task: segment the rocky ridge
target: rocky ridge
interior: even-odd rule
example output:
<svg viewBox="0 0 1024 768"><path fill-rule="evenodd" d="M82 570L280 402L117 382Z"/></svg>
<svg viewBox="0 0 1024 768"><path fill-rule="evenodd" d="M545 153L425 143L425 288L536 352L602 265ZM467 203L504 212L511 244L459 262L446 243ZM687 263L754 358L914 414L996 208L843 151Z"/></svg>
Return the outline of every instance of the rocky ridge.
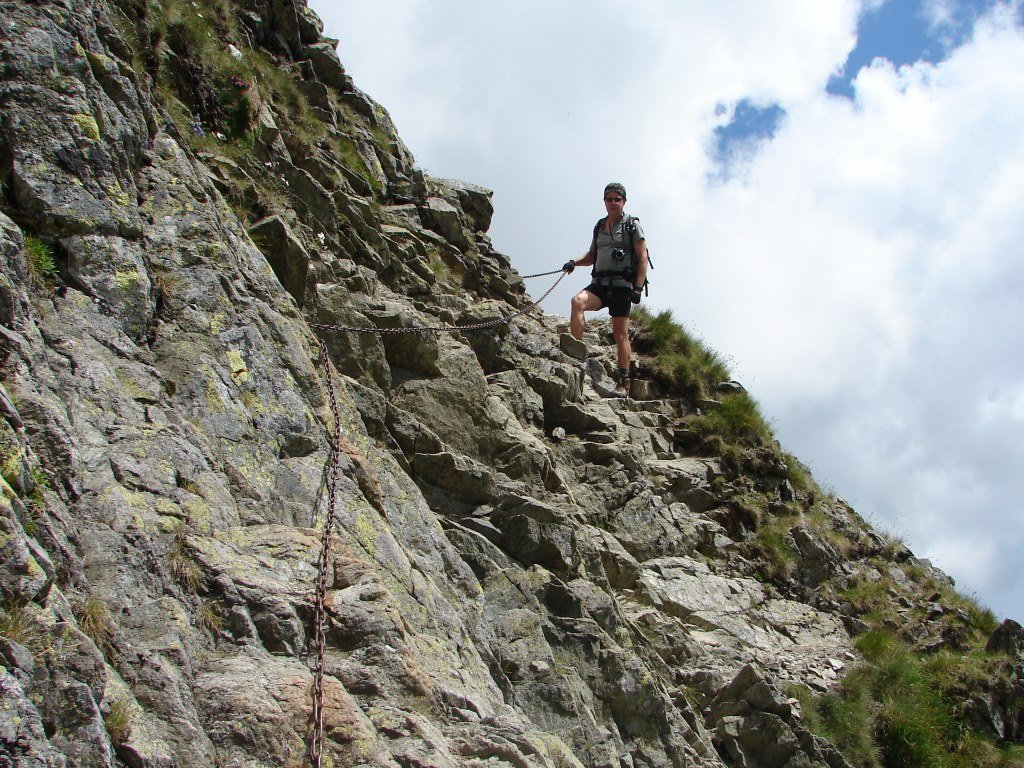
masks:
<svg viewBox="0 0 1024 768"><path fill-rule="evenodd" d="M303 766L310 730L313 594L326 506L321 480L333 445L341 452L342 474L326 605L325 764L391 766L847 766L846 756L807 727L792 687L831 692L861 657L853 638L882 621L922 652L967 651L983 624L945 576L869 526L768 441L724 445L694 432L693 422L734 388L688 398L646 375L626 402L604 398L613 359L607 324L593 322L583 344L566 334L564 321L533 308L522 279L488 239L491 192L468 183L430 177L417 168L385 110L354 86L314 13L293 0L181 1L0 2L0 179L4 188L0 218L0 596L0 766ZM1024 737L1024 638L1009 620L988 640L999 674L963 693L971 727L997 742ZM494 322L486 331L351 333L330 326L408 329ZM324 340L339 383L333 402L317 336Z"/></svg>

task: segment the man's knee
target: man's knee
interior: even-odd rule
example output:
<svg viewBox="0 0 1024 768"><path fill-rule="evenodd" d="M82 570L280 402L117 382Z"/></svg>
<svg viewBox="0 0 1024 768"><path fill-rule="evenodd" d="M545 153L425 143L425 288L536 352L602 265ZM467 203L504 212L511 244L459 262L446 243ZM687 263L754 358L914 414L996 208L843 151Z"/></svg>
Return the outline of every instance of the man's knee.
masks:
<svg viewBox="0 0 1024 768"><path fill-rule="evenodd" d="M592 301L592 294L586 291L584 291L572 297L571 304L571 308L574 313L581 313L591 309Z"/></svg>

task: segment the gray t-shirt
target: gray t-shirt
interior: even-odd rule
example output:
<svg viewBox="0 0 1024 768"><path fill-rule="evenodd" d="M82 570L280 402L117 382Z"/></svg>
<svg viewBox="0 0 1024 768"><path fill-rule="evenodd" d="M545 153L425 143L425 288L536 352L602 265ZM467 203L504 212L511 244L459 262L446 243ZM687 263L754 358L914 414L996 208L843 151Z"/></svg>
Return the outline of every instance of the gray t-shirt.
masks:
<svg viewBox="0 0 1024 768"><path fill-rule="evenodd" d="M625 229L626 216L622 216L612 228L611 235L606 231L604 221L592 241L590 248L590 253L596 253L595 263L593 271L595 275L608 272L623 272L630 264L628 236ZM633 245L646 238L637 218L631 218L635 228L632 239ZM616 250L624 254L623 258L615 258Z"/></svg>

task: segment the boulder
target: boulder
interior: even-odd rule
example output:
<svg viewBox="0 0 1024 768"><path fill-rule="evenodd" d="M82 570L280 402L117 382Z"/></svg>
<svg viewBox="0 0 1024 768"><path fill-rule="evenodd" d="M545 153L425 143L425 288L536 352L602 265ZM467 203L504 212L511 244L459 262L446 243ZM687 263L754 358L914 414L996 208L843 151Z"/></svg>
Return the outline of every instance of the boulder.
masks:
<svg viewBox="0 0 1024 768"><path fill-rule="evenodd" d="M249 230L249 234L258 246L283 287L292 297L299 307L303 306L306 287L306 279L309 269L310 257L302 243L285 220L281 216L273 215L256 222Z"/></svg>
<svg viewBox="0 0 1024 768"><path fill-rule="evenodd" d="M721 753L731 764L745 768L814 768L814 764L801 753L800 744L793 732L779 716L766 712L757 712L743 717L736 716L723 718L717 725L714 732L714 739Z"/></svg>
<svg viewBox="0 0 1024 768"><path fill-rule="evenodd" d="M822 536L806 526L796 526L789 532L799 556L798 576L805 585L813 588L832 578L838 573L843 560L842 555Z"/></svg>
<svg viewBox="0 0 1024 768"><path fill-rule="evenodd" d="M986 651L1007 653L1024 663L1024 627L1014 620L1007 618L992 632L986 644Z"/></svg>
<svg viewBox="0 0 1024 768"><path fill-rule="evenodd" d="M478 233L484 233L488 231L493 213L492 197L493 191L464 181L452 179L432 179L439 187L443 196L453 204L457 202L464 214L472 231Z"/></svg>
<svg viewBox="0 0 1024 768"><path fill-rule="evenodd" d="M317 78L327 86L334 89L340 93L346 91L349 87L344 68L337 54L333 45L327 42L317 42L305 47L304 52L311 64Z"/></svg>
<svg viewBox="0 0 1024 768"><path fill-rule="evenodd" d="M538 565L557 573L567 573L574 561L575 548L573 531L569 526L553 523L542 523L525 514L513 514L494 522L501 531L501 548L524 565Z"/></svg>
<svg viewBox="0 0 1024 768"><path fill-rule="evenodd" d="M491 501L497 496L497 486L493 473L481 464L468 457L447 452L435 453L418 453L411 462L415 476L423 482L441 489L457 499L477 504Z"/></svg>
<svg viewBox="0 0 1024 768"><path fill-rule="evenodd" d="M428 227L444 237L448 241L463 249L468 248L469 244L463 220L460 211L455 207L440 197L431 197L425 203L421 210L423 220Z"/></svg>

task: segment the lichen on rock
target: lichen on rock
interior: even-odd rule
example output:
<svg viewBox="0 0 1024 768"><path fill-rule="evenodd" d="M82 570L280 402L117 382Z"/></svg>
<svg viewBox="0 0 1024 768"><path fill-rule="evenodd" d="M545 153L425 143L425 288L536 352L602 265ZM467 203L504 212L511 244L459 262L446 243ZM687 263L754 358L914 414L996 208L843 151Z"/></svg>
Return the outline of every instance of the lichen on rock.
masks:
<svg viewBox="0 0 1024 768"><path fill-rule="evenodd" d="M28 3L5 0L3 10L0 152L0 571L0 761L12 754L15 765L273 766L306 764L313 700L312 646L321 614L326 638L323 681L325 765L448 766L844 766L842 754L805 725L784 687L837 696L843 675L863 659L854 635L875 626L928 653L982 653L988 630L940 572L875 534L850 508L790 469L770 440L726 441L700 431L699 403L648 372L629 401L603 398L615 360L607 322L592 323L583 342L568 337L563 320L530 307L523 280L485 236L493 211L490 191L466 182L433 178L419 169L384 109L356 87L302 0L185 3ZM1020 633L1006 625L993 636L984 669L992 677L964 694L970 726L989 739L1021 740ZM32 279L24 248L33 237L53 248L54 274L46 285ZM333 530L322 613L314 598L326 522Z"/></svg>

